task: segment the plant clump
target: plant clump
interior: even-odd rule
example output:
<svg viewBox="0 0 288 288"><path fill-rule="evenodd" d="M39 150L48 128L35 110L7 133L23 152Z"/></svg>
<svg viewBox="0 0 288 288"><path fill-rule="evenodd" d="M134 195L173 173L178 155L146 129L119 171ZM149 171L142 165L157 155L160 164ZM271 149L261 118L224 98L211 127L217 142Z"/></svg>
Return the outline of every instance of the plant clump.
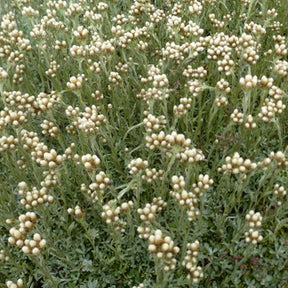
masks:
<svg viewBox="0 0 288 288"><path fill-rule="evenodd" d="M1 1L0 18L0 266L0 286L10 287L164 287L243 287L287 287L287 167L288 144L287 131L288 52L286 19L288 15L285 1L251 0L218 1L214 0L155 1L144 0L42 0Z"/></svg>

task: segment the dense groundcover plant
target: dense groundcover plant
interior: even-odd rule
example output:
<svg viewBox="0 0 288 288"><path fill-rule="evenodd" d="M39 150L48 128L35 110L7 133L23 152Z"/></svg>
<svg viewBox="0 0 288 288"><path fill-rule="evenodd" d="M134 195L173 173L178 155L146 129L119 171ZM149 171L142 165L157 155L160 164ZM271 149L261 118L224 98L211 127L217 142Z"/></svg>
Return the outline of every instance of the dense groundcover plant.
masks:
<svg viewBox="0 0 288 288"><path fill-rule="evenodd" d="M0 287L174 287L288 287L288 206L287 202L288 172L287 77L288 71L287 46L286 1L250 0L167 0L163 1L131 0L49 0L0 0L0 224Z"/></svg>

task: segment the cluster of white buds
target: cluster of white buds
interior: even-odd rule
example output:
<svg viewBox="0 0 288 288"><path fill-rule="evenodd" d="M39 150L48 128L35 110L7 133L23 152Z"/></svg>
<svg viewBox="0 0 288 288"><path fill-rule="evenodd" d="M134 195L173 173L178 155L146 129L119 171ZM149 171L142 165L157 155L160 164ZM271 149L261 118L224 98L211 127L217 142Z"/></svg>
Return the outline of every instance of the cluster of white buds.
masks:
<svg viewBox="0 0 288 288"><path fill-rule="evenodd" d="M39 233L35 233L32 240L26 239L24 241L24 246L22 247L22 251L26 254L31 254L35 256L39 256L42 250L45 248L46 244L46 240L41 238L40 234Z"/></svg>
<svg viewBox="0 0 288 288"><path fill-rule="evenodd" d="M97 9L100 11L104 11L108 9L109 8L108 4L103 2L99 2L97 6Z"/></svg>
<svg viewBox="0 0 288 288"><path fill-rule="evenodd" d="M184 98L180 98L180 104L178 106L174 105L173 110L173 112L175 115L180 117L184 115L189 111L191 107L192 99L190 98L182 97Z"/></svg>
<svg viewBox="0 0 288 288"><path fill-rule="evenodd" d="M156 168L151 168L153 169L146 168L144 172L145 174L142 175L142 179L150 183L157 180L161 181L163 178L164 172L165 171L161 169L157 171Z"/></svg>
<svg viewBox="0 0 288 288"><path fill-rule="evenodd" d="M45 177L43 181L41 181L41 187L44 187L49 188L55 186L56 186L57 182L57 176L55 172L56 171L50 170L52 171L43 171L43 176Z"/></svg>
<svg viewBox="0 0 288 288"><path fill-rule="evenodd" d="M168 79L166 75L167 74L157 74L153 76L153 81L152 83L155 88L160 88L167 87L169 84Z"/></svg>
<svg viewBox="0 0 288 288"><path fill-rule="evenodd" d="M288 62L284 60L277 60L274 66L274 71L280 75L282 76L286 76L288 73Z"/></svg>
<svg viewBox="0 0 288 288"><path fill-rule="evenodd" d="M39 139L36 132L30 131L28 131L24 129L20 132L21 139L23 143L23 149L27 151L27 150L31 149L35 149L35 148L38 144L39 143Z"/></svg>
<svg viewBox="0 0 288 288"><path fill-rule="evenodd" d="M30 36L34 39L40 38L44 38L47 34L45 30L44 29L43 25L37 24L35 25L34 25L30 33Z"/></svg>
<svg viewBox="0 0 288 288"><path fill-rule="evenodd" d="M8 62L12 62L16 63L23 59L24 55L25 54L23 54L16 50L16 51L11 52L8 58Z"/></svg>
<svg viewBox="0 0 288 288"><path fill-rule="evenodd" d="M50 136L54 138L58 135L60 131L58 127L52 122L45 119L41 124L42 132L43 135Z"/></svg>
<svg viewBox="0 0 288 288"><path fill-rule="evenodd" d="M88 47L86 46L80 46L74 45L69 49L70 51L71 56L75 58L76 57L85 57L87 55L87 51ZM91 59L87 59L89 60L87 61L90 66L92 62L92 60ZM90 70L92 71L91 68Z"/></svg>
<svg viewBox="0 0 288 288"><path fill-rule="evenodd" d="M252 65L256 64L256 63L259 59L259 55L258 55L256 50L253 46L251 47L247 47L244 51L242 56L244 61Z"/></svg>
<svg viewBox="0 0 288 288"><path fill-rule="evenodd" d="M276 55L280 56L284 56L287 55L287 51L288 51L285 43L286 41L285 37L280 35L275 36L274 34L273 39L275 43L275 51Z"/></svg>
<svg viewBox="0 0 288 288"><path fill-rule="evenodd" d="M171 134L165 134L163 130L158 134L154 134L145 136L146 142L146 146L152 150L154 150L161 147L166 152L169 157L172 157L174 153L176 159L182 162L194 163L202 160L205 158L201 150L194 148L190 149L189 146L191 143L191 139L187 138L187 140L183 134L179 134L175 131L171 132ZM179 148L178 151L172 153L171 150L172 146Z"/></svg>
<svg viewBox="0 0 288 288"><path fill-rule="evenodd" d="M197 80L192 80L187 82L187 87L188 87L190 92L191 92L193 97L197 97L199 95L202 90L202 84L199 80L195 79Z"/></svg>
<svg viewBox="0 0 288 288"><path fill-rule="evenodd" d="M232 21L232 17L231 14L227 14L223 16L223 20L226 22L228 22Z"/></svg>
<svg viewBox="0 0 288 288"><path fill-rule="evenodd" d="M206 77L208 72L207 71L203 66L201 66L195 69L193 69L191 65L187 65L189 66L183 71L183 76L188 77L186 78L202 79Z"/></svg>
<svg viewBox="0 0 288 288"><path fill-rule="evenodd" d="M139 233L139 238L144 239L148 239L150 237L151 233L151 228L147 226L138 226L137 229L138 235Z"/></svg>
<svg viewBox="0 0 288 288"><path fill-rule="evenodd" d="M258 81L258 79L256 75L253 76L249 74L247 75L243 78L242 76L239 81L240 86L246 89L246 90L250 90L256 87L257 87Z"/></svg>
<svg viewBox="0 0 288 288"><path fill-rule="evenodd" d="M244 114L237 109L234 109L234 110L230 116L230 118L233 122L238 124L243 123L244 119Z"/></svg>
<svg viewBox="0 0 288 288"><path fill-rule="evenodd" d="M245 218L249 225L249 228L256 228L254 227L260 228L262 224L262 220L263 218L260 213L261 212L256 212L253 210L251 210L246 216Z"/></svg>
<svg viewBox="0 0 288 288"><path fill-rule="evenodd" d="M197 184L193 184L193 192L197 195L202 196L205 190L206 192L214 182L213 179L210 178L208 174L202 175L204 174L200 174L198 177L198 181Z"/></svg>
<svg viewBox="0 0 288 288"><path fill-rule="evenodd" d="M17 147L17 143L18 145L19 140L12 135L7 136L2 136L0 139L0 152L6 151L9 150L15 150Z"/></svg>
<svg viewBox="0 0 288 288"><path fill-rule="evenodd" d="M22 11L22 15L25 16L27 15L36 16L38 17L39 15L39 11L33 9L31 6L27 7L24 6Z"/></svg>
<svg viewBox="0 0 288 288"><path fill-rule="evenodd" d="M204 29L203 29L198 25L192 21L190 20L186 26L184 22L180 23L179 32L181 35L181 39L185 39L185 37L189 37L190 35L197 36L201 35L204 33ZM169 37L169 38L173 38L174 37L171 35L169 35L173 37Z"/></svg>
<svg viewBox="0 0 288 288"><path fill-rule="evenodd" d="M87 188L85 184L81 184L81 192L88 194L91 198L93 202L101 201L102 203L104 191L107 188L111 181L107 176L104 171L100 171L100 173L96 174L95 177L95 182L92 182L89 186L89 188Z"/></svg>
<svg viewBox="0 0 288 288"><path fill-rule="evenodd" d="M47 203L51 204L54 203L54 199L52 195L47 195L48 189L45 187L43 187L39 190L35 187L32 188L32 191L27 191L28 188L26 183L21 181L18 185L19 189L18 195L26 197L22 199L21 199L20 203L27 209L35 208L42 204Z"/></svg>
<svg viewBox="0 0 288 288"><path fill-rule="evenodd" d="M104 171L100 171L99 173L95 175L95 182L94 182L89 185L89 188L95 191L98 190L103 191L107 188L110 183L110 179L109 178Z"/></svg>
<svg viewBox="0 0 288 288"><path fill-rule="evenodd" d="M283 95L284 95L284 91L282 90L278 87L274 85L272 85L272 86L269 90L269 94L275 102L282 99Z"/></svg>
<svg viewBox="0 0 288 288"><path fill-rule="evenodd" d="M196 284L200 279L204 277L201 266L197 266L197 264L199 253L200 244L198 240L195 241L195 242L187 244L187 252L182 264L189 272L187 276L187 278L192 280Z"/></svg>
<svg viewBox="0 0 288 288"><path fill-rule="evenodd" d="M194 194L192 193L194 192L187 192L186 190L182 190L178 192L174 191L170 191L170 195L175 199L178 201L180 206L188 206L189 208L193 206L194 207L196 207L198 203L198 202L196 199ZM197 203L194 203L195 199L197 202Z"/></svg>
<svg viewBox="0 0 288 288"><path fill-rule="evenodd" d="M140 51L144 51L148 48L149 44L147 42L139 41L139 44L138 42L137 46Z"/></svg>
<svg viewBox="0 0 288 288"><path fill-rule="evenodd" d="M129 202L125 202L121 203L120 208L121 209L120 213L124 212L128 212L132 209L134 208L134 203L131 201L127 201Z"/></svg>
<svg viewBox="0 0 288 288"><path fill-rule="evenodd" d="M18 84L22 82L24 78L23 77L24 73L26 68L24 64L20 64L16 65L15 69L15 73L13 75L13 82L14 84Z"/></svg>
<svg viewBox="0 0 288 288"><path fill-rule="evenodd" d="M175 15L171 15L171 14L167 16L167 30L172 34L170 38L174 38L173 37L175 34L175 30L180 26L181 22L181 17Z"/></svg>
<svg viewBox="0 0 288 288"><path fill-rule="evenodd" d="M251 229L250 228L248 232L245 232L245 240L247 243L251 243L255 245L259 242L261 242L263 239L263 237L258 230Z"/></svg>
<svg viewBox="0 0 288 288"><path fill-rule="evenodd" d="M168 89L159 89L154 87L152 88L148 88L148 90L143 89L142 88L140 92L136 97L144 100L147 101L151 99L158 100L167 99L169 96Z"/></svg>
<svg viewBox="0 0 288 288"><path fill-rule="evenodd" d="M104 95L98 90L95 91L95 92L91 94L91 97L95 99L96 101L100 101L104 99Z"/></svg>
<svg viewBox="0 0 288 288"><path fill-rule="evenodd" d="M83 8L80 4L76 3L71 3L65 12L65 16L71 16L77 14L79 14L83 12Z"/></svg>
<svg viewBox="0 0 288 288"><path fill-rule="evenodd" d="M229 156L225 158L225 164L218 168L218 171L226 173L226 172L230 172L234 174L243 173L247 172L245 171L254 170L257 166L257 164L250 161L252 160L248 159L244 160L240 155L238 152L235 152L232 157Z"/></svg>
<svg viewBox="0 0 288 288"><path fill-rule="evenodd" d="M160 147L166 150L167 150L171 149L173 145L177 145L182 147L184 148L188 148L191 143L191 139L186 139L184 135L183 134L179 134L178 135L176 131L170 132L172 133L166 135L164 131L160 131L159 135L154 133L146 136L146 146L152 150L154 150Z"/></svg>
<svg viewBox="0 0 288 288"><path fill-rule="evenodd" d="M129 170L130 169L129 173L134 175L138 173L140 172L138 171L145 170L148 166L148 162L147 160L143 160L140 158L136 158L138 159L132 159L128 165Z"/></svg>
<svg viewBox="0 0 288 288"><path fill-rule="evenodd" d="M17 160L16 164L17 163L19 169L22 170L26 169L27 168L27 164L24 156L22 157L18 160Z"/></svg>
<svg viewBox="0 0 288 288"><path fill-rule="evenodd" d="M52 78L55 77L56 77L56 72L59 70L60 66L54 59L53 61L51 61L49 65L49 69L45 72L46 75L50 75Z"/></svg>
<svg viewBox="0 0 288 288"><path fill-rule="evenodd" d="M189 13L191 14L195 14L200 15L202 11L203 7L201 3L202 2L200 2L196 0L194 1L190 1L188 2L192 5L189 5Z"/></svg>
<svg viewBox="0 0 288 288"><path fill-rule="evenodd" d="M216 17L214 13L210 13L212 14L209 14L209 19L213 26L217 28L223 28L225 24L225 22L223 21L219 21L221 20L216 19Z"/></svg>
<svg viewBox="0 0 288 288"><path fill-rule="evenodd" d="M280 198L283 198L287 193L287 191L286 191L284 186L279 186L281 185L277 183L276 185L275 183L274 190L274 195ZM282 201L278 201L277 204L279 206L283 205L282 204Z"/></svg>
<svg viewBox="0 0 288 288"><path fill-rule="evenodd" d="M203 160L205 157L203 153L200 149L193 148L191 149L187 147L183 149L182 148L180 152L176 152L175 155L175 159L180 160L180 162L193 163L195 163ZM168 156L172 154L168 152L167 154Z"/></svg>
<svg viewBox="0 0 288 288"><path fill-rule="evenodd" d="M111 29L111 33L116 35L121 36L125 33L124 29L119 25L115 26L112 26Z"/></svg>
<svg viewBox="0 0 288 288"><path fill-rule="evenodd" d="M269 156L269 157L271 160L275 160L277 163L277 167L280 168L286 168L288 164L288 160L287 162L285 155L282 151L278 151L275 153L276 152L271 152Z"/></svg>
<svg viewBox="0 0 288 288"><path fill-rule="evenodd" d="M100 22L103 21L103 16L101 14L97 13L95 13L91 10L86 10L84 14L84 19L86 22L89 18L90 21L90 19L96 22Z"/></svg>
<svg viewBox="0 0 288 288"><path fill-rule="evenodd" d="M31 159L37 163L44 167L50 167L48 168L53 169L55 168L63 162L65 157L61 156L63 155L58 155L55 149L48 150L48 148L44 143L40 142L39 141L31 153Z"/></svg>
<svg viewBox="0 0 288 288"><path fill-rule="evenodd" d="M31 96L27 93L21 93L21 91L8 91L10 92L4 91L3 95L4 95L6 103L14 107L17 107L18 110L28 110L32 108L35 100L35 96Z"/></svg>
<svg viewBox="0 0 288 288"><path fill-rule="evenodd" d="M229 37L222 32L220 33L215 33L212 37L208 38L207 39L210 45L210 46L207 51L208 53L208 57L207 55L208 60L215 60L217 61L227 55L231 54L231 46L232 46L234 41L235 41L232 37L230 42Z"/></svg>
<svg viewBox="0 0 288 288"><path fill-rule="evenodd" d="M120 71L124 73L128 73L129 71L129 66L126 62L125 64L121 62L119 62L119 64L118 62L116 66L115 64L115 69L118 71Z"/></svg>
<svg viewBox="0 0 288 288"><path fill-rule="evenodd" d="M95 61L94 62L90 59L88 59L87 63L88 61L90 71L95 72L93 73L99 74L101 71L100 63Z"/></svg>
<svg viewBox="0 0 288 288"><path fill-rule="evenodd" d="M187 192L185 189L185 181L183 176L177 177L179 176L174 175L171 180L173 188L173 191L170 191L170 195L178 202L180 206L184 206L188 207L187 213L189 221L193 221L200 213L197 209L198 204L198 200L196 199L196 195L192 192Z"/></svg>
<svg viewBox="0 0 288 288"><path fill-rule="evenodd" d="M121 84L123 80L119 73L117 72L115 72L111 71L109 75L108 79L111 84L117 85Z"/></svg>
<svg viewBox="0 0 288 288"><path fill-rule="evenodd" d="M9 257L6 253L5 250L0 250L0 261L9 261L10 258Z"/></svg>
<svg viewBox="0 0 288 288"><path fill-rule="evenodd" d="M182 175L180 176L174 175L171 180L172 182L173 190L176 192L180 191L185 189L185 183L186 185L184 177Z"/></svg>
<svg viewBox="0 0 288 288"><path fill-rule="evenodd" d="M100 165L100 160L96 155L86 154L81 157L82 164L83 164L87 172L91 173L95 169Z"/></svg>
<svg viewBox="0 0 288 288"><path fill-rule="evenodd" d="M240 50L241 52L240 47L241 47L245 49L249 47L254 47L256 42L255 41L252 35L248 34L244 32L245 33L242 33L241 37L238 38L238 42L239 44L237 48L239 52Z"/></svg>
<svg viewBox="0 0 288 288"><path fill-rule="evenodd" d="M166 123L166 120L164 115L161 115L157 117L150 113L144 118L143 123L147 131L147 132L151 132L159 129L165 127Z"/></svg>
<svg viewBox="0 0 288 288"><path fill-rule="evenodd" d="M232 73L232 69L234 65L234 61L231 58L229 54L226 54L223 59L217 61L218 69L219 72L223 72L227 75L231 75Z"/></svg>
<svg viewBox="0 0 288 288"><path fill-rule="evenodd" d="M39 115L45 111L46 111L53 108L54 105L58 104L61 97L62 96L55 91L51 91L50 95L43 92L42 92L36 97L34 102L33 103L33 107L32 114L35 115Z"/></svg>
<svg viewBox="0 0 288 288"><path fill-rule="evenodd" d="M153 198L152 203L147 203L144 208L139 208L137 211L140 216L141 221L146 222L144 223L148 224L155 220L156 213L161 212L163 208L165 208L167 204L161 197L157 197L159 198Z"/></svg>
<svg viewBox="0 0 288 288"><path fill-rule="evenodd" d="M9 124L15 127L16 128L20 126L22 124L28 121L27 118L27 113L20 110L19 111L15 111L11 110L7 107L4 107L4 109L0 111L0 129L8 124Z"/></svg>
<svg viewBox="0 0 288 288"><path fill-rule="evenodd" d="M7 31L11 31L16 28L15 14L11 11L10 12L4 15L3 16L2 20L1 25L2 28Z"/></svg>
<svg viewBox="0 0 288 288"><path fill-rule="evenodd" d="M35 233L32 240L26 239L27 235L28 232L33 229L36 222L37 218L36 214L33 212L28 212L25 214L23 214L18 217L19 221L20 222L19 227L12 227L9 231L10 235L12 235L8 238L8 242L12 245L15 245L20 248L21 248L24 253L27 254L31 254L37 256L39 255L46 245L46 241L45 239L41 239L41 237L39 233Z"/></svg>
<svg viewBox="0 0 288 288"><path fill-rule="evenodd" d="M83 74L81 75L77 75L77 77L74 76L70 77L69 83L68 81L67 83L67 87L72 90L82 89L80 88L82 88L82 84L85 78L85 75Z"/></svg>
<svg viewBox="0 0 288 288"><path fill-rule="evenodd" d="M47 14L42 18L41 19L41 23L44 28L46 28L50 27L54 29L63 29L64 31L65 26L63 22L61 21L56 21L56 11L54 8L53 10L47 9L46 12Z"/></svg>
<svg viewBox="0 0 288 288"><path fill-rule="evenodd" d="M73 159L73 157L74 151L76 146L75 143L72 142L70 145L71 146L69 146L65 149L63 157L67 160L69 160ZM77 157L79 156L80 158L79 154Z"/></svg>
<svg viewBox="0 0 288 288"><path fill-rule="evenodd" d="M156 64L156 66L152 64L153 65L149 65L148 68L149 68L147 72L147 78L141 77L140 81L144 84L144 83L153 82L154 78L156 75L160 75L160 66L159 68Z"/></svg>
<svg viewBox="0 0 288 288"><path fill-rule="evenodd" d="M150 99L158 100L167 99L169 96L169 90L168 88L169 84L168 79L166 74L160 74L160 70L159 68L154 66L152 64L148 71L148 76L147 78L141 77L140 81L144 84L151 83L153 87L148 88L147 90L143 89L140 92L137 96L137 98L141 98L145 100L146 101Z"/></svg>
<svg viewBox="0 0 288 288"><path fill-rule="evenodd" d="M267 16L270 17L277 17L278 15L278 14L275 8L271 8L273 9L268 9L267 12Z"/></svg>
<svg viewBox="0 0 288 288"><path fill-rule="evenodd" d="M278 102L276 101L282 100L283 94L284 96L284 91L282 90L278 87L274 85L269 89L269 94L276 103L277 105L276 105L279 110L278 105ZM283 109L285 109L284 107Z"/></svg>
<svg viewBox="0 0 288 288"><path fill-rule="evenodd" d="M229 86L229 82L222 78L222 79L219 80L216 84L216 89L227 94L231 92L231 88Z"/></svg>
<svg viewBox="0 0 288 288"><path fill-rule="evenodd" d="M244 127L247 129L254 129L258 126L257 125L254 121L253 123L253 117L250 113L247 117L245 124L244 122Z"/></svg>
<svg viewBox="0 0 288 288"><path fill-rule="evenodd" d="M134 203L131 201L125 202L120 205L121 206L116 206L116 203L113 201L109 201L108 203L102 206L103 212L101 213L101 217L105 219L105 221L108 225L112 225L115 230L117 231L124 232L125 230L124 228L126 224L127 223L122 220L121 220L119 216L121 212L127 212L134 208Z"/></svg>
<svg viewBox="0 0 288 288"><path fill-rule="evenodd" d="M196 217L200 215L200 212L197 207L198 205L198 201L195 194L192 191L192 197L190 202L189 203L189 207L187 211L188 220L191 221L195 220Z"/></svg>
<svg viewBox="0 0 288 288"><path fill-rule="evenodd" d="M113 203L107 203L102 207L103 211L101 214L102 218L104 218L106 223L109 225L113 225L115 229L115 230L119 230L122 232L126 231L124 230L125 222L121 221L119 215L121 210L122 209L118 206L114 208L111 204Z"/></svg>
<svg viewBox="0 0 288 288"><path fill-rule="evenodd" d="M272 31L278 31L282 28L280 27L283 27L283 23L282 23L278 21L274 21L270 24L272 25L270 26Z"/></svg>
<svg viewBox="0 0 288 288"><path fill-rule="evenodd" d="M175 44L174 42L166 42L165 48L162 48L161 53L162 51L163 60L165 60L169 59L176 62L177 64L181 62L180 61L184 59L184 54L183 56L184 48L182 45Z"/></svg>
<svg viewBox="0 0 288 288"><path fill-rule="evenodd" d="M218 108L226 106L228 103L227 97L223 96L219 97L216 97L214 102L215 104Z"/></svg>
<svg viewBox="0 0 288 288"><path fill-rule="evenodd" d="M260 213L258 212L254 213L256 212L253 210L251 210L246 216L245 218L248 223L249 227L250 228L248 232L245 232L245 241L248 243L257 244L257 243L262 241L263 239L263 237L257 229L256 231L256 228L260 228L262 224L262 217Z"/></svg>
<svg viewBox="0 0 288 288"><path fill-rule="evenodd" d="M97 202L98 201L102 202L103 201L103 197L104 191L100 190L94 190L94 184L96 183L91 183L88 188L83 182L81 185L81 192L87 194L91 198L93 203Z"/></svg>
<svg viewBox="0 0 288 288"><path fill-rule="evenodd" d="M85 213L83 209L78 205L77 205L73 208L68 208L67 210L68 214L69 214L76 217L76 218L80 218L84 216Z"/></svg>
<svg viewBox="0 0 288 288"><path fill-rule="evenodd" d="M6 281L6 284L7 288L22 288L24 287L24 283L22 279L20 277L16 282L15 284L14 282L10 280Z"/></svg>
<svg viewBox="0 0 288 288"><path fill-rule="evenodd" d="M76 127L82 131L83 131L88 134L97 132L102 124L106 124L107 122L105 115L100 112L99 107L92 105L91 107L87 106L84 110L83 112L79 112L79 108L78 107L74 108L70 106L65 111L67 116L76 116L77 114L77 118L76 120L72 122L72 127Z"/></svg>
<svg viewBox="0 0 288 288"><path fill-rule="evenodd" d="M88 29L87 29L82 26L78 26L77 29L78 30L73 31L73 35L74 35L76 39L81 40L83 40L87 38L89 33Z"/></svg>
<svg viewBox="0 0 288 288"><path fill-rule="evenodd" d="M275 115L275 111L276 105L273 99L266 98L262 104L261 107L261 111L262 112L258 113L258 117L263 121L265 122L269 122Z"/></svg>
<svg viewBox="0 0 288 288"><path fill-rule="evenodd" d="M157 258L163 259L164 269L165 272L176 269L176 263L177 261L175 257L178 253L180 251L180 247L174 246L174 241L169 236L163 237L162 231L157 229L154 233L149 236L148 241L149 245L147 250L151 253L156 254Z"/></svg>
<svg viewBox="0 0 288 288"><path fill-rule="evenodd" d="M15 245L21 248L23 247L25 238L26 238L27 232L24 226L23 230L22 228L21 230L14 227L10 229L9 232L11 236L8 238L8 242L12 245Z"/></svg>
<svg viewBox="0 0 288 288"><path fill-rule="evenodd" d="M124 14L117 14L116 16L112 18L113 22L114 22L119 25L125 24L124 23L128 20Z"/></svg>

